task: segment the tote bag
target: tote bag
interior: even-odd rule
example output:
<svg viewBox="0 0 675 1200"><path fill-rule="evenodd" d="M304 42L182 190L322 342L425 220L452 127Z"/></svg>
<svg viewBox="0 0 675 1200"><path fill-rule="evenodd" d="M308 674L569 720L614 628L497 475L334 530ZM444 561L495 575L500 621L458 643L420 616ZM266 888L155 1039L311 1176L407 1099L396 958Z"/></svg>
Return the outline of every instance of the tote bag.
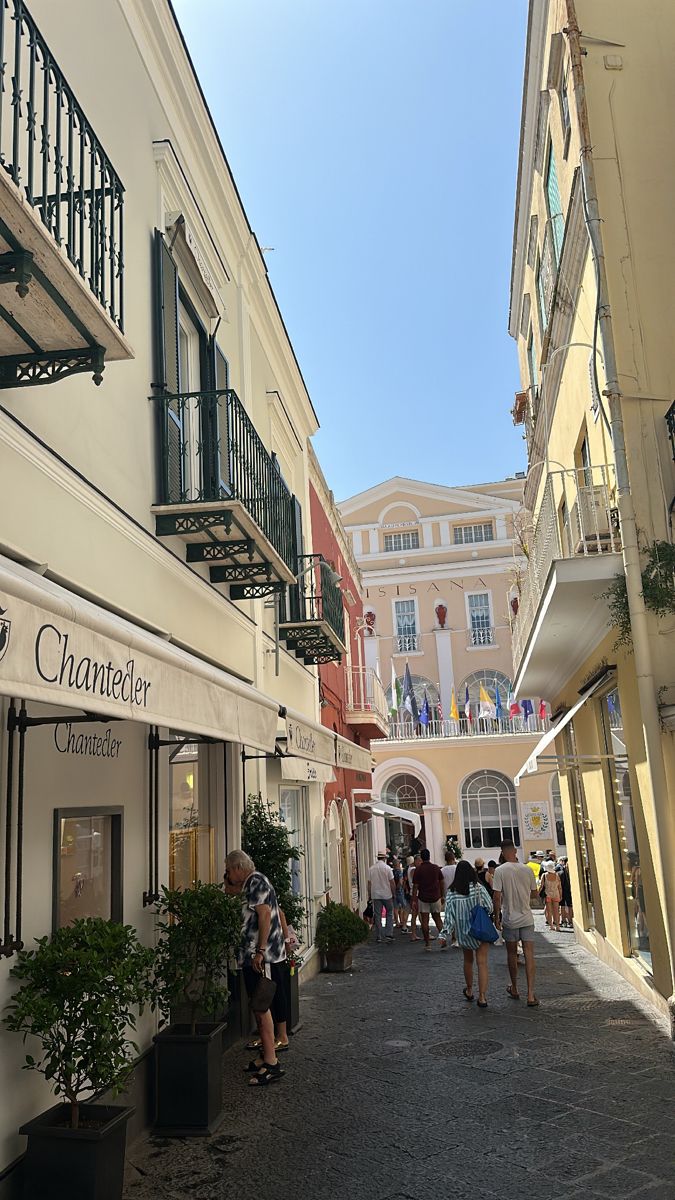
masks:
<svg viewBox="0 0 675 1200"><path fill-rule="evenodd" d="M471 920L469 932L472 937L481 942L495 943L498 939L499 935L486 909L481 904L476 904L471 913Z"/></svg>

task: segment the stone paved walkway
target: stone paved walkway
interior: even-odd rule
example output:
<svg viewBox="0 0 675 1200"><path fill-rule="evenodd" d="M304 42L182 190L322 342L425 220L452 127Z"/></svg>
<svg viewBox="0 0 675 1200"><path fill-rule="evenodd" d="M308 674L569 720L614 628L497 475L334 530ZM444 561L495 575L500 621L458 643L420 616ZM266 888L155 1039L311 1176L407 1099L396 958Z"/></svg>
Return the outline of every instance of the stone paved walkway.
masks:
<svg viewBox="0 0 675 1200"><path fill-rule="evenodd" d="M249 1056L235 1048L224 1057L225 1119L212 1139L172 1141L150 1138L131 1147L125 1200L230 1200L285 1200L297 1194L307 1200L416 1200L430 1194L461 1200L523 1200L542 1195L567 1200L675 1199L675 1056L664 1025L626 983L574 943L571 934L537 932L539 1010L530 1010L506 996L505 948L492 948L489 1009L481 1011L463 1001L460 951L426 952L401 934L395 944L358 949L352 974L319 976L301 989L302 1025L285 1060L286 1078L267 1089L248 1089L241 1069Z"/></svg>

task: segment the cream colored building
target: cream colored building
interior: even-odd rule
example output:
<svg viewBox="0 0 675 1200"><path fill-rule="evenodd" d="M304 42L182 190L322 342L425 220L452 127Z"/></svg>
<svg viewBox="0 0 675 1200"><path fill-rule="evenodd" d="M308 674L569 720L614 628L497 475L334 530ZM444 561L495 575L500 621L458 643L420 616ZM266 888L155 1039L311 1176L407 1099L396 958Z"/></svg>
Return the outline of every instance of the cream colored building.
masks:
<svg viewBox="0 0 675 1200"><path fill-rule="evenodd" d="M313 553L307 446L318 422L254 237L168 0L74 0L66 6L36 0L29 7L2 4L3 55L13 75L0 112L0 251L4 283L0 321L0 884L0 1009L12 985L8 976L18 948L81 914L124 919L150 944L156 935L152 903L161 885L221 879L224 853L240 844L240 817L247 795L260 792L279 808L305 850L295 883L307 900L307 971L316 966L312 942L316 912L325 895L323 785L344 761L370 772L370 753L321 726L317 663L338 660L344 651L343 598L335 575ZM37 1073L22 1072L22 1040L0 1029L0 1074L12 1104L0 1104L0 1194L12 1183L2 1173L24 1148L16 1130L50 1103L49 1087ZM144 1079L151 1076L152 1056L142 1055L136 1077L137 1123L147 1119ZM150 1047L156 1019L146 1013L138 1029L142 1051ZM35 101L35 127L27 120L21 90Z"/></svg>
<svg viewBox="0 0 675 1200"><path fill-rule="evenodd" d="M510 305L510 331L518 344L522 383L513 411L527 438L529 466L524 499L534 516L519 611L514 622L514 677L519 695L540 689L550 698L559 734L535 754L540 776L558 770L572 862L577 936L663 1009L673 1008L675 912L675 842L673 714L675 675L672 522L675 493L673 403L674 396L672 191L675 181L670 115L675 101L675 8L657 0L637 6L628 0L532 0L529 10ZM662 589L661 611L653 609L654 579Z"/></svg>
<svg viewBox="0 0 675 1200"><path fill-rule="evenodd" d="M532 715L508 717L512 659L509 614L516 603L524 559L516 535L523 522L523 479L516 478L468 487L449 487L396 477L342 502L340 507L364 581L364 653L366 663L381 675L392 708L392 670L402 689L407 663L420 712L427 697L430 722L416 726L402 706L392 715L388 738L371 742L375 762L370 852L389 842L409 845L412 827L389 809L414 810L423 819L422 836L436 861L442 860L448 835L455 834L468 858L498 858L500 840L513 836L525 855L530 849L565 849L557 787L554 778L527 780L517 793L513 778L549 722L540 716L540 693L530 695ZM501 717L480 716L480 686L495 704L499 692ZM472 719L464 715L467 689ZM452 717L453 697L459 719Z"/></svg>

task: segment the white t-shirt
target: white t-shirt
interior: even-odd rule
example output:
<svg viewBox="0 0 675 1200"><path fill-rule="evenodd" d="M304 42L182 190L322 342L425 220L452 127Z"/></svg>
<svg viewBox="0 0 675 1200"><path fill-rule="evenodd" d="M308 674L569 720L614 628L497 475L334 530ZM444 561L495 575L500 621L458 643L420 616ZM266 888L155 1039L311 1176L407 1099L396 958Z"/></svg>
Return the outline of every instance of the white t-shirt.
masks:
<svg viewBox="0 0 675 1200"><path fill-rule="evenodd" d="M448 891L454 881L456 870L456 863L444 865L441 869L442 876L445 882L445 890Z"/></svg>
<svg viewBox="0 0 675 1200"><path fill-rule="evenodd" d="M378 861L369 869L369 879L371 887L371 895L373 899L392 899L392 894L391 883L394 878L393 870L383 861Z"/></svg>
<svg viewBox="0 0 675 1200"><path fill-rule="evenodd" d="M536 887L532 870L525 864L508 862L498 866L495 871L492 885L493 891L502 893L502 920L504 925L510 928L522 928L534 925L534 918L530 905L531 893Z"/></svg>

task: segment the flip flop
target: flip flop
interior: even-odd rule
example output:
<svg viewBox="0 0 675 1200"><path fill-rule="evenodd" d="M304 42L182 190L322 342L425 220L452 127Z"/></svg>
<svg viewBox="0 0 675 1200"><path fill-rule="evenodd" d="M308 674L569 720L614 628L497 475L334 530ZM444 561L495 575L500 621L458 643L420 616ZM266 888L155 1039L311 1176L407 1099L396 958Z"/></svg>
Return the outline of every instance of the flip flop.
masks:
<svg viewBox="0 0 675 1200"><path fill-rule="evenodd" d="M513 991L512 985L508 985L506 989L507 994L514 1000L519 1000L520 996L518 992Z"/></svg>
<svg viewBox="0 0 675 1200"><path fill-rule="evenodd" d="M260 1038L250 1040L250 1041L245 1044L245 1049L250 1050L256 1050L260 1049L262 1044Z"/></svg>
<svg viewBox="0 0 675 1200"><path fill-rule="evenodd" d="M540 1002L536 997L533 1001L528 1000L527 1002L527 1006L531 1008L539 1007L540 1003Z"/></svg>
<svg viewBox="0 0 675 1200"><path fill-rule="evenodd" d="M474 998L473 995L470 996L466 987L464 987L463 990L463 994L468 1003L473 1003Z"/></svg>

